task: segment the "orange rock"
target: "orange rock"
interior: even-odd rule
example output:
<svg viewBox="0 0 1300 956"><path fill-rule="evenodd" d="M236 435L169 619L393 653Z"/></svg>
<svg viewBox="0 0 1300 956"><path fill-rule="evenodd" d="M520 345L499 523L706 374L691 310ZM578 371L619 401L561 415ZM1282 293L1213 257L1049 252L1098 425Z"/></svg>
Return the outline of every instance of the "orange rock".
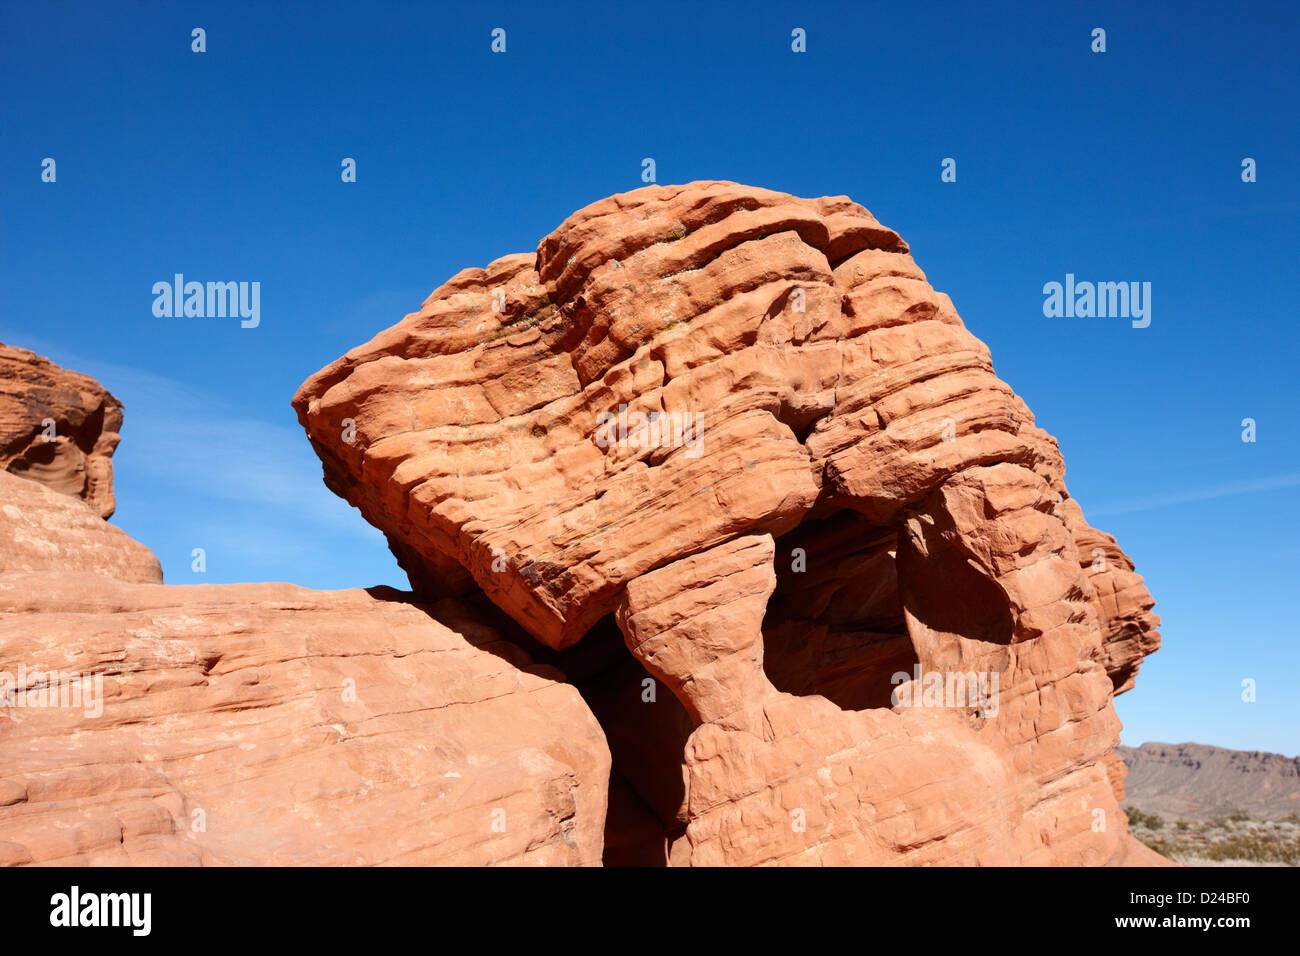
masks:
<svg viewBox="0 0 1300 956"><path fill-rule="evenodd" d="M84 499L101 517L110 517L114 510L112 456L119 441L123 406L105 389L88 376L66 370L29 351L0 344L0 468L41 483L57 491Z"/></svg>
<svg viewBox="0 0 1300 956"><path fill-rule="evenodd" d="M965 329L947 296L932 290L901 238L844 196L809 200L726 182L640 188L579 210L528 255L512 255L452 277L414 313L308 379L292 402L334 489L384 532L417 591L433 596L482 592L564 663L587 633L613 615L635 657L678 697L693 727L680 755L685 791L680 807L614 758L617 778L635 790L660 827L626 809L618 853L651 831L664 845L642 855L676 864L851 863L1097 864L1147 861L1127 834L1112 749L1119 739L1112 695L1129 687L1142 657L1159 646L1152 600L1113 540L1089 527L1067 492L1058 445L994 371L988 349ZM610 740L636 737L634 703L603 707ZM630 754L660 762L673 734Z"/></svg>
<svg viewBox="0 0 1300 956"><path fill-rule="evenodd" d="M601 730L575 690L452 602L424 608L387 589L317 592L285 584L182 586L130 584L88 573L45 571L0 573L0 671L31 691L16 694L0 712L0 862L133 865L531 864L592 866L601 860L610 761ZM68 689L55 707L41 693L53 672ZM72 697L73 676L88 674L90 691Z"/></svg>
<svg viewBox="0 0 1300 956"><path fill-rule="evenodd" d="M100 387L20 350L0 349L0 423L10 472L0 483L0 863L634 863L658 865L905 864L1151 865L1161 861L1128 836L1113 695L1131 687L1141 658L1159 645L1152 599L1114 539L1090 527L1066 489L1060 452L892 232L847 198L804 199L729 183L696 183L617 195L576 212L537 248L454 276L410 316L307 380L293 402L332 487L386 534L419 598L388 590L315 592L280 583L164 588L152 554L102 520L121 409ZM65 440L50 453L39 433L46 417Z"/></svg>
<svg viewBox="0 0 1300 956"><path fill-rule="evenodd" d="M90 505L112 501L110 471L93 488L52 481L50 486L0 472L0 819L0 864L483 864L598 865L602 857L611 758L601 729L576 690L454 600L423 606L392 590L317 592L281 583L166 588L153 552L103 520ZM82 419L90 394L108 409L109 394L82 377L56 370L60 381L80 384L41 391L13 378L15 349L0 361L0 422L22 438L20 406L64 424L82 422L83 445L102 448L105 434ZM96 459L70 440L51 461L96 472ZM112 405L114 443L121 413Z"/></svg>
<svg viewBox="0 0 1300 956"><path fill-rule="evenodd" d="M160 562L150 550L101 518L86 503L31 481L0 472L0 571L79 571L105 575L129 582L163 583Z"/></svg>

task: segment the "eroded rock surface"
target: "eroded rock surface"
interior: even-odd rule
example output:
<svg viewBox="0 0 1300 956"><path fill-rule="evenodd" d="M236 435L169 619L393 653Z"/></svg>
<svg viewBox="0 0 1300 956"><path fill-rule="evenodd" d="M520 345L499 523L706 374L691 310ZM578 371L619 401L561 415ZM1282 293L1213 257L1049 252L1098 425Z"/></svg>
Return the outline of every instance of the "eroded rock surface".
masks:
<svg viewBox="0 0 1300 956"><path fill-rule="evenodd" d="M80 571L103 575L130 582L161 584L163 579L159 560L150 550L101 518L88 504L38 483L0 472L0 569L7 571Z"/></svg>
<svg viewBox="0 0 1300 956"><path fill-rule="evenodd" d="M949 298L931 288L902 239L845 196L810 200L727 182L646 188L600 201L570 216L537 250L457 273L414 313L307 379L293 404L324 465L326 483L384 532L417 591L430 596L482 592L539 642L564 653L613 616L634 656L679 699L691 726L680 756L681 796L614 766L648 811L618 837L621 846L656 819L663 858L675 864L851 863L1118 863L1151 860L1126 833L1113 694L1131 687L1140 659L1159 645L1152 599L1112 538L1090 527L1067 491L1058 445L994 371L988 349L964 328ZM636 708L607 705L609 739L637 739ZM932 676L960 688L966 675L986 693L931 701ZM678 735L665 732L633 757L657 763Z"/></svg>
<svg viewBox="0 0 1300 956"><path fill-rule="evenodd" d="M135 865L539 864L592 866L601 862L609 757L601 730L575 690L452 602L422 609L391 590L318 592L284 584L173 586L130 584L75 572L0 573L0 670L25 681L0 714L0 862ZM50 673L93 675L90 696L72 697L73 679L61 676L63 706L49 706Z"/></svg>
<svg viewBox="0 0 1300 956"><path fill-rule="evenodd" d="M280 583L164 588L152 554L97 516L113 509L109 463L121 409L99 385L22 351L0 347L0 430L8 475L0 474L0 858L8 863L626 863L688 865L843 864L1114 864L1159 862L1127 834L1113 694L1130 689L1142 657L1159 646L1152 598L1114 538L1090 527L1065 485L1060 453L896 235L847 197L807 200L729 183L700 183L619 194L574 213L536 251L458 273L409 317L308 379L293 401L332 487L385 533L417 591L312 591Z"/></svg>
<svg viewBox="0 0 1300 956"><path fill-rule="evenodd" d="M101 517L110 517L114 510L112 456L119 441L123 418L121 403L91 377L64 369L31 351L0 344L0 468L86 501Z"/></svg>
<svg viewBox="0 0 1300 956"><path fill-rule="evenodd" d="M555 669L537 664L458 600L421 605L390 589L319 592L284 584L164 587L155 555L99 516L89 502L113 500L107 471L87 502L85 486L47 484L0 472L0 864L464 864L598 865L602 858L611 759L602 730L576 690ZM63 423L82 421L85 395L108 395L94 384L45 392L32 413ZM22 394L28 383L6 379L15 366L0 362L0 396ZM53 460L72 462L70 450Z"/></svg>

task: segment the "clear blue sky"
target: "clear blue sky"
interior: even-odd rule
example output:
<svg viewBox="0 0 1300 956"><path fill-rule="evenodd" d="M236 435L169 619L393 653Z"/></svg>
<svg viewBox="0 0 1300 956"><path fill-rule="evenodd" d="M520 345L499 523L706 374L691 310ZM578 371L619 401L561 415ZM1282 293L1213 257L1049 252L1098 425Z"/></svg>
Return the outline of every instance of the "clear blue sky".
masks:
<svg viewBox="0 0 1300 956"><path fill-rule="evenodd" d="M406 583L376 532L322 487L318 465L287 404L304 377L413 309L454 271L534 246L576 207L640 185L641 158L654 157L660 183L723 178L805 195L848 194L906 237L920 265L992 350L996 366L1063 446L1070 487L1092 522L1116 535L1159 600L1165 644L1118 703L1127 743L1188 740L1295 755L1300 749L1296 591L1300 564L1296 270L1300 215L1296 4L1161 3L839 4L16 3L0 7L0 338L100 378L128 408L117 461L118 524L159 554L169 583L191 583L190 549L207 549L207 581L285 580L320 588ZM194 279L261 281L261 327L245 331L235 320L155 319L151 286L178 271ZM1082 279L1152 282L1152 324L1044 317L1042 286L1070 272ZM340 182L342 157L358 160L358 183ZM507 29L507 53L489 52L491 28ZM1092 28L1107 29L1107 53L1090 52ZM957 183L940 182L942 158L957 159ZM207 30L207 53L191 53L191 28ZM792 28L807 30L807 53L790 52ZM40 182L42 158L57 160L57 183ZM1241 442L1242 418L1257 419L1258 442ZM1258 182L1241 182L1242 158L1257 160ZM1240 701L1244 678L1257 681L1257 702Z"/></svg>

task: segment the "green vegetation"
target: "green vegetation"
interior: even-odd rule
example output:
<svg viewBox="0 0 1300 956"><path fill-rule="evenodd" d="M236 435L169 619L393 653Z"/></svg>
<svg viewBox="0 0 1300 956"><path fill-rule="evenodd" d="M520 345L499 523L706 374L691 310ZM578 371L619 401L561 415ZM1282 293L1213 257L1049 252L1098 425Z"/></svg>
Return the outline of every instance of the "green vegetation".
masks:
<svg viewBox="0 0 1300 956"><path fill-rule="evenodd" d="M1294 813L1281 820L1258 820L1239 812L1214 820L1176 821L1172 830L1166 829L1166 820L1135 808L1126 811L1133 835L1154 851L1175 861L1195 864L1199 861L1232 862L1250 865L1300 865L1300 818Z"/></svg>
<svg viewBox="0 0 1300 956"><path fill-rule="evenodd" d="M1212 844L1206 850L1204 854L1207 858L1215 861L1242 860L1257 863L1281 863L1292 866L1300 864L1300 843L1294 837L1289 841L1279 841L1258 836L1242 834L1233 834L1223 841Z"/></svg>
<svg viewBox="0 0 1300 956"><path fill-rule="evenodd" d="M1128 817L1130 822L1130 827L1134 829L1143 828L1155 831L1162 829L1164 825L1163 819L1153 814L1146 814L1135 807L1126 811Z"/></svg>

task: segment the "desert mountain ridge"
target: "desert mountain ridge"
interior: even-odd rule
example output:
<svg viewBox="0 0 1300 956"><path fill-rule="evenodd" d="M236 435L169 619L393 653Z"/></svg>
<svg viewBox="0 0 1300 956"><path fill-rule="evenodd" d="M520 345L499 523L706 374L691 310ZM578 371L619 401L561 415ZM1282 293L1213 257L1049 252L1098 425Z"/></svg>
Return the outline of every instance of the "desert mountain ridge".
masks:
<svg viewBox="0 0 1300 956"><path fill-rule="evenodd" d="M1300 813L1300 758L1265 752L1235 750L1204 744L1147 742L1138 747L1118 746L1115 751L1127 767L1125 809L1134 808L1172 820L1216 819L1238 814L1265 820L1276 820Z"/></svg>

